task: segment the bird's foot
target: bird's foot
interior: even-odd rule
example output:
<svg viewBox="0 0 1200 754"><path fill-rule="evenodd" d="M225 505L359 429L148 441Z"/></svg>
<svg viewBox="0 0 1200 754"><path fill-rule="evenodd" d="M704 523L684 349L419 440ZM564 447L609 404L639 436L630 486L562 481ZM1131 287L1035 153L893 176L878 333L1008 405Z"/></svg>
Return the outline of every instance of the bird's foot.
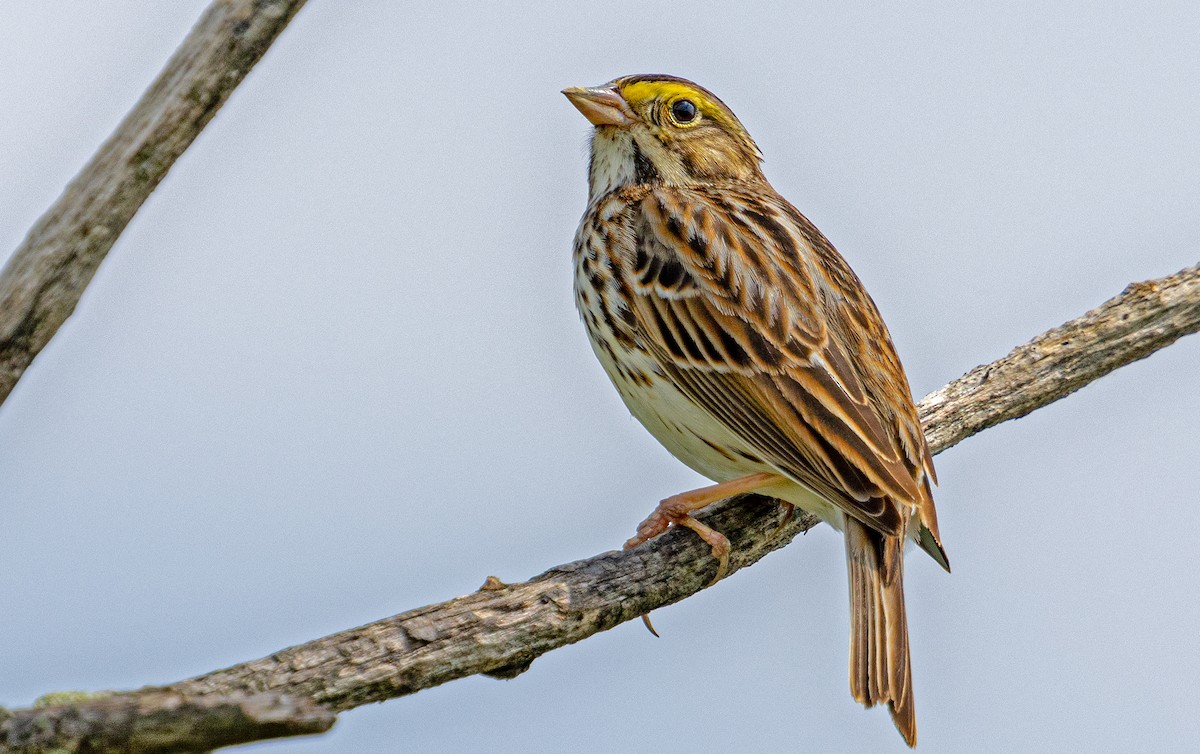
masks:
<svg viewBox="0 0 1200 754"><path fill-rule="evenodd" d="M696 519L692 513L722 499L752 491L779 481L780 477L769 473L757 473L718 484L678 494L664 499L648 517L638 525L636 535L625 542L624 549L631 549L661 534L673 525L687 527L693 531L712 548L713 555L718 561L718 570L709 585L721 580L727 573L731 548L729 540L726 536Z"/></svg>

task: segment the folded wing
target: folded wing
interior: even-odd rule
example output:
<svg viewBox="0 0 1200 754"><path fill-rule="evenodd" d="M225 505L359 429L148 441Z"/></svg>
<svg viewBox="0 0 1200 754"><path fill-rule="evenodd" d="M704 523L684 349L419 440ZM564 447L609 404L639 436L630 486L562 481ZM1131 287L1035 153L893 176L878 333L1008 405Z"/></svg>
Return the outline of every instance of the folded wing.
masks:
<svg viewBox="0 0 1200 754"><path fill-rule="evenodd" d="M915 508L938 541L929 482L933 477L932 466L903 372L882 320L860 283L820 233L781 197L769 201L724 187L713 190L658 188L648 193L638 206L632 306L647 345L663 369L697 403L730 428L769 465L814 490L869 527L886 534L898 534Z"/></svg>

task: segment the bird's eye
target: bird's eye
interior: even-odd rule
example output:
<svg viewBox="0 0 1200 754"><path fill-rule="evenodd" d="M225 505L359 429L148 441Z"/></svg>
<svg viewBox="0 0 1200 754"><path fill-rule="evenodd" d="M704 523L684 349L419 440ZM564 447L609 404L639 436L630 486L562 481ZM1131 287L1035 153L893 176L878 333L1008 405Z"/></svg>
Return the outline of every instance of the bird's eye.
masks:
<svg viewBox="0 0 1200 754"><path fill-rule="evenodd" d="M685 124L694 120L697 116L698 112L696 106L691 100L685 99L678 99L671 105L670 110L672 118L676 123Z"/></svg>

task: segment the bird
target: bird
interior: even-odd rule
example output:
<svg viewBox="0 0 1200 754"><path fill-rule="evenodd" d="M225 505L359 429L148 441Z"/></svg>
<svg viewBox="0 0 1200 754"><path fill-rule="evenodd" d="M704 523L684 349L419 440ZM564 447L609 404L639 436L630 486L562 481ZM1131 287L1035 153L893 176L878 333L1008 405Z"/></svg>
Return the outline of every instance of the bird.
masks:
<svg viewBox="0 0 1200 754"><path fill-rule="evenodd" d="M628 75L597 87L568 87L562 92L592 125L588 171L588 203L573 241L574 298L595 354L633 416L678 459L716 484L665 498L624 545L631 550L674 526L688 527L712 547L719 580L728 568L729 540L691 515L717 500L753 491L816 515L844 534L850 597L849 684L853 698L867 707L883 703L908 746L916 746L917 732L903 588L903 554L909 538L949 572L932 496L936 474L905 373L885 323L863 284L826 237L766 181L760 149L731 109L710 91L686 79L668 75Z"/></svg>

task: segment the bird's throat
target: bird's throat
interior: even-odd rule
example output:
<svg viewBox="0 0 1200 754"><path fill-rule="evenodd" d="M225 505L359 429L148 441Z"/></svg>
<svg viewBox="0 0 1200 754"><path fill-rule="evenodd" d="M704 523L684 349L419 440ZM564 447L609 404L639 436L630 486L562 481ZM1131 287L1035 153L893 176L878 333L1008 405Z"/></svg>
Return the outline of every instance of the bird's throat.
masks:
<svg viewBox="0 0 1200 754"><path fill-rule="evenodd" d="M591 146L591 157L589 169L589 200L594 201L598 198L625 186L639 183L638 156L641 152L635 143L632 135L628 130L612 127L599 127L594 130ZM650 165L643 155L641 162L646 166Z"/></svg>

